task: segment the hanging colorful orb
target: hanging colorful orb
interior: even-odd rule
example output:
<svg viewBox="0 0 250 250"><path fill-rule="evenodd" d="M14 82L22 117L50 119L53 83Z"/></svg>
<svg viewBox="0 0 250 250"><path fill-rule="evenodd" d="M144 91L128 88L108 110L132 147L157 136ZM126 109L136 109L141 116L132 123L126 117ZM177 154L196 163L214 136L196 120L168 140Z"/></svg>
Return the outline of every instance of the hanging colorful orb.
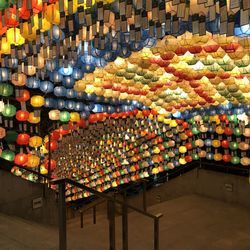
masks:
<svg viewBox="0 0 250 250"><path fill-rule="evenodd" d="M28 111L18 110L16 113L16 119L21 122L27 121L29 118L29 112Z"/></svg>
<svg viewBox="0 0 250 250"><path fill-rule="evenodd" d="M60 111L60 121L63 122L68 122L70 119L70 113L66 111L62 111L61 113Z"/></svg>
<svg viewBox="0 0 250 250"><path fill-rule="evenodd" d="M20 153L16 155L14 159L14 163L18 165L24 166L27 162L28 160L28 155L23 153Z"/></svg>
<svg viewBox="0 0 250 250"><path fill-rule="evenodd" d="M44 97L37 95L33 96L32 95L30 102L32 106L38 108L43 106L45 102L45 101Z"/></svg>
<svg viewBox="0 0 250 250"><path fill-rule="evenodd" d="M15 155L15 153L13 151L9 150L3 150L0 157L6 160L11 162L14 161Z"/></svg>
<svg viewBox="0 0 250 250"><path fill-rule="evenodd" d="M28 155L28 160L26 165L28 166L26 167L34 168L38 167L40 162L40 157L36 156L38 155L30 154L32 155Z"/></svg>
<svg viewBox="0 0 250 250"><path fill-rule="evenodd" d="M39 136L33 136L31 137L30 137L29 141L29 145L30 147L39 148L42 144L42 138Z"/></svg>
<svg viewBox="0 0 250 250"><path fill-rule="evenodd" d="M28 145L29 143L30 136L28 134L24 133L20 134L19 133L16 140L17 144L22 145Z"/></svg>
<svg viewBox="0 0 250 250"><path fill-rule="evenodd" d="M8 104L4 106L4 111L2 112L3 116L11 118L12 117L16 114L16 108L15 106L11 104Z"/></svg>

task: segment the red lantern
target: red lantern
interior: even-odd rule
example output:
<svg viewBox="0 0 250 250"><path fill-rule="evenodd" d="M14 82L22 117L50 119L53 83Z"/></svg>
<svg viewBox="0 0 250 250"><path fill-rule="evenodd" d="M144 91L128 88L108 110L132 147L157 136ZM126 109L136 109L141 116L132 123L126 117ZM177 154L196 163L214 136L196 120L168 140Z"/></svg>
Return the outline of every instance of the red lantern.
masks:
<svg viewBox="0 0 250 250"><path fill-rule="evenodd" d="M225 140L222 140L221 145L223 148L229 148L229 141Z"/></svg>
<svg viewBox="0 0 250 250"><path fill-rule="evenodd" d="M33 13L36 13L37 14L43 10L43 2L39 0L32 0L32 7Z"/></svg>
<svg viewBox="0 0 250 250"><path fill-rule="evenodd" d="M183 47L179 47L175 50L175 54L179 56L182 55L183 55L187 52L187 48Z"/></svg>
<svg viewBox="0 0 250 250"><path fill-rule="evenodd" d="M30 136L28 134L22 133L24 134L18 134L17 139L16 140L17 144L22 145L28 145L29 144L29 140Z"/></svg>
<svg viewBox="0 0 250 250"><path fill-rule="evenodd" d="M162 53L161 58L164 60L170 60L176 55L172 52L167 52L163 54Z"/></svg>
<svg viewBox="0 0 250 250"><path fill-rule="evenodd" d="M52 172L56 167L56 161L52 159L50 161L50 166ZM49 167L49 161L47 158L45 161L45 168L48 169Z"/></svg>
<svg viewBox="0 0 250 250"><path fill-rule="evenodd" d="M184 129L187 129L189 126L190 125L186 122L183 122L182 125Z"/></svg>
<svg viewBox="0 0 250 250"><path fill-rule="evenodd" d="M190 53L195 54L200 53L202 51L202 47L197 45L189 47L189 49L188 49Z"/></svg>
<svg viewBox="0 0 250 250"><path fill-rule="evenodd" d="M90 114L88 119L89 121L89 123L93 123L97 122L97 118L95 114Z"/></svg>
<svg viewBox="0 0 250 250"><path fill-rule="evenodd" d="M30 92L27 90L21 90L20 92L20 96L16 97L16 100L20 102L25 102L29 100L30 98Z"/></svg>
<svg viewBox="0 0 250 250"><path fill-rule="evenodd" d="M192 162L192 157L189 155L188 155L184 157L186 162Z"/></svg>
<svg viewBox="0 0 250 250"><path fill-rule="evenodd" d="M20 153L16 155L14 159L14 163L21 166L25 165L28 160L28 155L23 153Z"/></svg>
<svg viewBox="0 0 250 250"><path fill-rule="evenodd" d="M16 119L21 122L27 121L29 118L29 112L27 111L20 110L16 112Z"/></svg>
<svg viewBox="0 0 250 250"><path fill-rule="evenodd" d="M65 129L61 126L59 129L59 133L62 135L67 135L69 133L69 129Z"/></svg>
<svg viewBox="0 0 250 250"><path fill-rule="evenodd" d="M229 162L231 161L231 155L229 154L224 154L222 158L224 160L222 161Z"/></svg>
<svg viewBox="0 0 250 250"><path fill-rule="evenodd" d="M27 0L23 0L22 2L22 6L19 10L19 17L23 19L27 19L26 20L30 18L30 12L27 8Z"/></svg>
<svg viewBox="0 0 250 250"><path fill-rule="evenodd" d="M81 127L85 127L85 120L84 119L80 119L77 123L78 126Z"/></svg>
<svg viewBox="0 0 250 250"><path fill-rule="evenodd" d="M50 142L50 149L51 151L55 151L58 147L58 145L57 141L53 140ZM45 147L48 151L49 149L49 143L47 143L49 142L45 143Z"/></svg>
<svg viewBox="0 0 250 250"><path fill-rule="evenodd" d="M226 136L231 136L233 134L233 130L229 127L226 127L224 130L224 134L228 135Z"/></svg>
<svg viewBox="0 0 250 250"><path fill-rule="evenodd" d="M188 137L192 137L193 135L192 131L191 130L187 130L185 133Z"/></svg>
<svg viewBox="0 0 250 250"><path fill-rule="evenodd" d="M192 144L193 143L189 142L185 144L185 147L188 149L186 150L191 150L193 147L192 148Z"/></svg>
<svg viewBox="0 0 250 250"><path fill-rule="evenodd" d="M59 131L53 131L50 136L51 140L56 140L56 141L60 139L60 135Z"/></svg>

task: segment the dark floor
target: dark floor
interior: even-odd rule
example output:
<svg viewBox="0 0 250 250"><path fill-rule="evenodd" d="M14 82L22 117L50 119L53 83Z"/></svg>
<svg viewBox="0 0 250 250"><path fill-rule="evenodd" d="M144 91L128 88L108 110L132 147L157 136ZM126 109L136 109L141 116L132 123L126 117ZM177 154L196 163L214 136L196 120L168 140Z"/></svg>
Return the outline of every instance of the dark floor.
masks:
<svg viewBox="0 0 250 250"><path fill-rule="evenodd" d="M225 250L229 249L236 250L250 250L250 212L246 208L199 196L193 195L183 197L162 203L149 208L149 211L156 214L160 212L164 214L160 222L160 249L165 250ZM31 222L16 218L0 215L0 249L5 250L34 249L43 250L58 249L58 237L57 230L53 228L48 228ZM75 219L68 222L68 250L75 250L81 249L86 250L104 250L108 249L108 224L104 215L97 215L97 225L91 225L91 216L84 218L85 224L83 229L80 229L79 223L79 219ZM129 250L153 250L153 221L136 213L131 213L129 216ZM117 249L121 250L121 220L117 217Z"/></svg>

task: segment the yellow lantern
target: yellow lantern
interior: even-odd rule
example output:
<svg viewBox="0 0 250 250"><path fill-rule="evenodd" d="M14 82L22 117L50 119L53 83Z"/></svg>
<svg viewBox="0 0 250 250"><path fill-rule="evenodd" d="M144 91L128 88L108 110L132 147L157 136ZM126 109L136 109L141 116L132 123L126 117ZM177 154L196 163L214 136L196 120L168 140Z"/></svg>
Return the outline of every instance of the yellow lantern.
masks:
<svg viewBox="0 0 250 250"><path fill-rule="evenodd" d="M183 154L185 154L187 152L187 148L184 146L180 146L179 148L179 152Z"/></svg>
<svg viewBox="0 0 250 250"><path fill-rule="evenodd" d="M40 162L40 158L38 156L34 155L29 155L27 165L27 167L33 168L38 167Z"/></svg>
<svg viewBox="0 0 250 250"><path fill-rule="evenodd" d="M218 153L214 154L214 160L217 161L221 161L222 159L222 154Z"/></svg>
<svg viewBox="0 0 250 250"><path fill-rule="evenodd" d="M221 143L219 140L212 140L212 146L216 148L220 147Z"/></svg>
<svg viewBox="0 0 250 250"><path fill-rule="evenodd" d="M40 122L40 117L36 117L34 114L34 112L30 112L29 114L29 118L28 121L33 124L36 124Z"/></svg>
<svg viewBox="0 0 250 250"><path fill-rule="evenodd" d="M39 136L34 136L30 138L29 141L29 146L32 147L37 148L41 146L42 144L42 138Z"/></svg>
<svg viewBox="0 0 250 250"><path fill-rule="evenodd" d="M79 113L75 112L71 112L70 115L70 121L73 122L78 122L80 120L80 116Z"/></svg>
<svg viewBox="0 0 250 250"><path fill-rule="evenodd" d="M43 106L45 102L44 97L38 95L34 95L33 97L32 95L30 102L32 106L38 108Z"/></svg>

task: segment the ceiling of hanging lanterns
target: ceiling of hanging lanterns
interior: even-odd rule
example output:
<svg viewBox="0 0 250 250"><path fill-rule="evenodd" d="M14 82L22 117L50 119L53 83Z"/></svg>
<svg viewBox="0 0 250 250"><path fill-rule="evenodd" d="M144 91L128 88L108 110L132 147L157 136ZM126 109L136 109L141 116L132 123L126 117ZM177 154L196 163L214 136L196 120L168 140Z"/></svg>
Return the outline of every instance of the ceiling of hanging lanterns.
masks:
<svg viewBox="0 0 250 250"><path fill-rule="evenodd" d="M241 5L233 1L214 2L193 0L187 3L180 1L160 1L128 0L124 1L62 0L5 0L0 2L0 96L0 119L1 157L13 164L31 168L48 175L49 164L54 178L70 175L79 181L103 191L110 187L176 167L190 161L190 155L195 154L199 155L200 151L182 148L183 155L174 154L176 164L169 166L172 162L166 155L161 164L154 167L153 154L146 154L152 161L143 171L134 166L126 157L132 170L124 170L118 163L115 170L86 149L86 155L79 155L79 167L71 165L70 158L75 157L74 151L81 147L80 140L92 141L100 146L100 152L110 145L110 150L105 157L118 162L113 153L115 147L120 143L125 149L135 142L134 148L139 147L140 122L150 120L151 132L146 130L145 135L157 130L167 144L172 136L165 135L169 128L175 135L176 150L187 145L183 142L177 142L178 135L189 134L192 140L203 140L202 157L212 160L229 162L249 166L248 139L250 107L249 59L250 43L249 1L243 0ZM49 139L45 136L49 124L54 124L55 129L51 134L51 149L54 153L50 164L48 160ZM193 126L200 132L196 134L174 129L179 120L190 125L183 130L189 130ZM36 176L14 166L12 172L32 181L36 180ZM212 143L217 140L212 148L200 135L207 129ZM117 127L117 143L107 138L114 135L107 132ZM233 142L232 148L227 149L222 146L223 138ZM62 152L71 153L66 166L61 158ZM74 198L89 196L69 188L69 192L78 193ZM126 179L118 178L118 171L125 171ZM78 133L83 137L76 142L69 140L74 140ZM138 125L131 131L129 121ZM231 137L227 138L228 128L233 129ZM107 172L105 178L100 176L100 171ZM204 114L209 120L200 119ZM191 119L198 119L195 125ZM98 130L104 131L100 136ZM96 139L102 135L103 140Z"/></svg>

